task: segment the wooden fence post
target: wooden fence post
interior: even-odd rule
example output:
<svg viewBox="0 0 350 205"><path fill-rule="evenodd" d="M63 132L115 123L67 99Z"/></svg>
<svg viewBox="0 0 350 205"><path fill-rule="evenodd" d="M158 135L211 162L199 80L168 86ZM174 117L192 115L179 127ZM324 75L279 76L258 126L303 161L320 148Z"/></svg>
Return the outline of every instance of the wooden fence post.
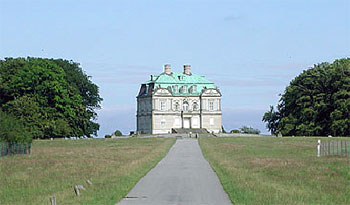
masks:
<svg viewBox="0 0 350 205"><path fill-rule="evenodd" d="M339 141L337 139L337 155L339 155Z"/></svg>
<svg viewBox="0 0 350 205"><path fill-rule="evenodd" d="M50 197L51 205L56 205L56 198L57 197L54 196Z"/></svg>
<svg viewBox="0 0 350 205"><path fill-rule="evenodd" d="M317 147L317 157L321 157L320 156L321 152L320 154L321 150L321 140L318 140Z"/></svg>

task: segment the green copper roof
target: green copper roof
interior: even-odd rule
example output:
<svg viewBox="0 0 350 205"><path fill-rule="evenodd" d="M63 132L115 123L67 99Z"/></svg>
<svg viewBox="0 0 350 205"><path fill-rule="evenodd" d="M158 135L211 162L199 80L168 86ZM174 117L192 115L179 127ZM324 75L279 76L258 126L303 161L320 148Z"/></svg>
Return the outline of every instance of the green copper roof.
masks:
<svg viewBox="0 0 350 205"><path fill-rule="evenodd" d="M193 74L189 75L179 72L174 72L170 75L163 73L159 75L151 75L151 79L145 83L143 83L147 85L152 84L154 84L153 88L166 88L170 90L174 96L199 96L201 93L203 89L208 88L217 88L216 87L213 82L212 82L208 80L203 76Z"/></svg>

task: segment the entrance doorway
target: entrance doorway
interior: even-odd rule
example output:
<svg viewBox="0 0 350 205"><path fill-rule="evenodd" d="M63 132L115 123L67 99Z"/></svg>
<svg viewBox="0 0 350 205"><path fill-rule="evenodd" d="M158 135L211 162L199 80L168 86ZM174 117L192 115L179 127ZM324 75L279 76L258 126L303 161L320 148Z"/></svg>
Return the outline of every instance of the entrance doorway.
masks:
<svg viewBox="0 0 350 205"><path fill-rule="evenodd" d="M184 128L190 128L190 118L184 118Z"/></svg>

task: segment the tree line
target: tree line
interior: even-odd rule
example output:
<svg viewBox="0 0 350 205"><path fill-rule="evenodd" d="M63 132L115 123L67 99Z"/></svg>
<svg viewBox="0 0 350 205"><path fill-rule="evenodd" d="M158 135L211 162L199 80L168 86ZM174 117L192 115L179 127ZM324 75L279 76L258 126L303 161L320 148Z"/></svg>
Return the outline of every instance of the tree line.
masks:
<svg viewBox="0 0 350 205"><path fill-rule="evenodd" d="M99 95L99 87L93 83L90 78L76 62L60 59L51 59L27 57L28 58L6 58L0 61L0 134L1 140L12 141L26 141L39 138L44 139L51 138L74 137L91 137L97 134L100 125L94 121L97 116L95 110L99 108L102 99Z"/></svg>
<svg viewBox="0 0 350 205"><path fill-rule="evenodd" d="M332 63L322 63L315 65L309 69L304 71L294 79L290 83L286 88L280 99L279 103L276 108L270 105L270 110L265 113L262 120L267 123L267 128L274 134L279 134L290 136L325 136L329 135L338 136L350 136L350 58L336 60Z"/></svg>

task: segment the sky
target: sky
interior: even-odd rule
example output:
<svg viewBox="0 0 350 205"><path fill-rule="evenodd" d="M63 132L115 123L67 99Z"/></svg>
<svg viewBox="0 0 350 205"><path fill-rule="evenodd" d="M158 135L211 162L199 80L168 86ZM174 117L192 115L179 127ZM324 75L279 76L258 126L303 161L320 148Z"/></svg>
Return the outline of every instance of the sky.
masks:
<svg viewBox="0 0 350 205"><path fill-rule="evenodd" d="M227 130L237 129L245 125L260 129L264 134L268 133L262 120L263 113L269 110L269 105L277 105L282 93L291 80L304 70L322 62L332 62L336 59L350 57L350 0L342 0L181 0L123 1L85 0L0 0L0 58L11 57L26 57L61 58L80 63L84 70L100 88L100 94L103 99L102 108L98 111L98 121L100 125L99 138L118 129L127 134L136 128L136 97L141 83L149 80L150 75L163 73L163 64L171 64L173 72L183 72L183 64L190 64L192 73L204 75L218 86L222 94L223 127Z"/></svg>

